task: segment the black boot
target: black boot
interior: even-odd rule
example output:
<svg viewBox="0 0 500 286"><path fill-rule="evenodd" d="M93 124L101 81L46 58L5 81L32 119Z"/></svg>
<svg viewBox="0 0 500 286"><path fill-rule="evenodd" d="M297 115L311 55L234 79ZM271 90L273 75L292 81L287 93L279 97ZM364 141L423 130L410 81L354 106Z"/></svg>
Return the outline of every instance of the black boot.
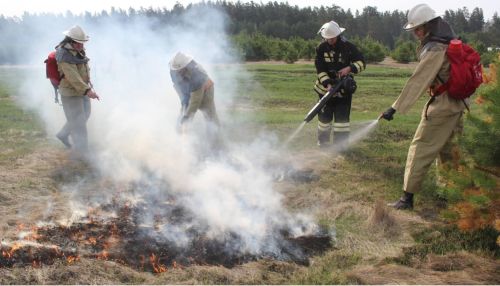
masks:
<svg viewBox="0 0 500 286"><path fill-rule="evenodd" d="M409 209L413 209L413 195L412 193L404 192L403 196L397 201L393 203L389 204L389 206L393 207L393 208L402 210Z"/></svg>
<svg viewBox="0 0 500 286"><path fill-rule="evenodd" d="M330 141L331 132L331 128L323 130L322 131L319 127L318 130L318 146L321 148L327 148L331 146Z"/></svg>

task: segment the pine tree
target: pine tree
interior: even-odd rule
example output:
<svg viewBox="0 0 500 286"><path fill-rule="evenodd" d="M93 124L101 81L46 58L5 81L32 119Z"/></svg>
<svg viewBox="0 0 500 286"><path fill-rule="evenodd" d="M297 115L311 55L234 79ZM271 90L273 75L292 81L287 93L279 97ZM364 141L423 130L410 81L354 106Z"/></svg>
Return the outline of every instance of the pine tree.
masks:
<svg viewBox="0 0 500 286"><path fill-rule="evenodd" d="M468 115L465 124L465 134L460 141L461 147L466 151L458 170L450 170L447 176L448 181L445 187L441 187L438 192L442 196L448 200L448 209L442 212L444 217L457 224L461 230L473 230L487 228L494 228L500 233L500 148L499 140L500 136L500 73L496 72L500 64L500 53L494 63L490 65L489 72L484 75L484 83L478 92L478 95L474 101L476 105ZM496 241L500 247L500 235Z"/></svg>

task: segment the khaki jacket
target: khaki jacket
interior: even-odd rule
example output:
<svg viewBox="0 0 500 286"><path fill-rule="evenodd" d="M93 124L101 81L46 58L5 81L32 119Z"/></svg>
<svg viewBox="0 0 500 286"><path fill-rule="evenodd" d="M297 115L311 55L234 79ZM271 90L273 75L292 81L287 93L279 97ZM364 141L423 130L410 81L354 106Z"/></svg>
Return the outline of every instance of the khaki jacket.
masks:
<svg viewBox="0 0 500 286"><path fill-rule="evenodd" d="M405 114L409 110L422 94L432 86L437 86L444 83L448 80L450 67L446 54L447 45L435 42L429 42L424 46L419 49L419 63L414 72L407 82L396 101L391 106L399 113ZM443 92L441 95L437 96L433 102L429 105L427 112L427 117L443 117L452 115L461 112L465 109L465 103L461 100L454 99L448 96L447 92ZM425 107L423 113L424 116Z"/></svg>
<svg viewBox="0 0 500 286"><path fill-rule="evenodd" d="M87 63L83 64L73 64L66 62L58 62L58 69L60 74L64 76L61 81L59 87L59 91L62 96L84 96L87 90L90 89L89 67ZM73 50L68 51L74 55L76 55L77 52Z"/></svg>

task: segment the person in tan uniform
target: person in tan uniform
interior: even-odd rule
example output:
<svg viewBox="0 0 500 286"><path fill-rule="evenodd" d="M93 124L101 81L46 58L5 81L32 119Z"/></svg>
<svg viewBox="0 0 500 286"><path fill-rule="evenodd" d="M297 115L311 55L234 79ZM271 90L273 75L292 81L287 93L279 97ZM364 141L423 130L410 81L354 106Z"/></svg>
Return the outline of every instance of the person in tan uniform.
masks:
<svg viewBox="0 0 500 286"><path fill-rule="evenodd" d="M79 155L84 155L88 150L88 143L86 123L90 115L91 109L90 99L100 99L92 88L89 75L89 67L88 63L89 59L86 55L84 45L88 41L88 37L81 27L77 25L62 33L66 36L56 48L56 60L58 64L58 69L62 79L59 86L59 91L66 119L66 123L56 136L66 147L71 148ZM73 145L69 142L69 137L71 137Z"/></svg>
<svg viewBox="0 0 500 286"><path fill-rule="evenodd" d="M192 57L179 51L170 61L170 75L176 91L181 101L181 111L180 120L181 129L183 129L185 124L193 119L196 112L200 109L207 120L218 128L219 122L214 101L214 84L200 64L194 61Z"/></svg>
<svg viewBox="0 0 500 286"><path fill-rule="evenodd" d="M438 165L446 164L449 160L454 137L462 131L462 115L465 108L467 108L468 102L449 97L446 92L434 97L431 91L431 96L422 113L421 120L408 151L404 177L403 196L396 202L390 205L397 209L413 209L413 194L419 192L425 176L431 164L438 158ZM430 90L448 81L450 66L446 53L448 42L456 37L451 27L440 17L436 16L435 11L425 4L419 4L410 10L408 14L408 22L403 29L413 32L420 42L417 52L419 63L395 102L380 116L387 120L392 120L395 113L405 114L425 91Z"/></svg>

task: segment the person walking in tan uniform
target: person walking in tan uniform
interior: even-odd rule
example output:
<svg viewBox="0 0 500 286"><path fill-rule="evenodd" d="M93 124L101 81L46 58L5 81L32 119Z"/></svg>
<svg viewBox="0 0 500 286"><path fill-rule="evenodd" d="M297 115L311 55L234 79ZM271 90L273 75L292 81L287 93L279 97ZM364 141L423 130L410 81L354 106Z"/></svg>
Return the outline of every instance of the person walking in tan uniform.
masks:
<svg viewBox="0 0 500 286"><path fill-rule="evenodd" d="M404 176L403 195L398 201L390 205L397 209L413 209L413 194L419 192L425 176L432 162L438 158L438 166L450 161L453 138L462 131L462 115L465 108L467 108L468 102L452 98L445 92L438 96L432 97L423 110L420 123L409 148ZM435 11L425 4L419 4L411 9L408 14L408 23L404 26L405 30L412 31L420 43L417 52L419 63L397 99L389 109L382 113L381 117L387 120L392 120L395 112L405 114L425 91L445 83L449 77L450 64L446 56L447 42L457 37L451 27L440 17L436 16Z"/></svg>
<svg viewBox="0 0 500 286"><path fill-rule="evenodd" d="M214 101L214 84L200 64L194 61L192 57L179 51L170 61L170 73L173 84L181 102L181 107L180 124L182 129L186 123L192 120L197 110L201 110L208 121L218 127L219 123Z"/></svg>
<svg viewBox="0 0 500 286"><path fill-rule="evenodd" d="M89 67L88 63L89 59L86 55L84 45L88 41L88 37L80 26L75 26L62 33L66 36L56 48L56 59L61 79L59 90L64 111L67 121L61 130L55 135L67 148L72 148L76 155L85 155L88 150L88 143L86 123L90 115L91 109L90 99L99 99L98 95L92 89L89 74ZM72 146L68 138L71 137L73 145Z"/></svg>

